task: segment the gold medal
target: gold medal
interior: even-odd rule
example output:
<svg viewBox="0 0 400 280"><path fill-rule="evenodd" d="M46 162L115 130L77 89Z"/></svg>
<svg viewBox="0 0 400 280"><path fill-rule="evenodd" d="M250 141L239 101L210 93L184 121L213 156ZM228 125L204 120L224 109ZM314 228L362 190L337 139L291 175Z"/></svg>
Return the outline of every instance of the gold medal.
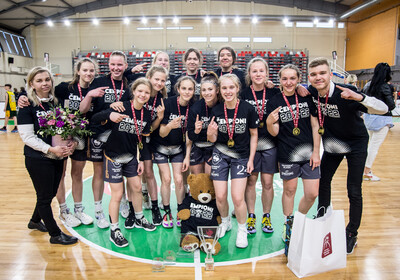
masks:
<svg viewBox="0 0 400 280"><path fill-rule="evenodd" d="M143 143L141 142L138 143L139 150L142 150L143 148Z"/></svg>
<svg viewBox="0 0 400 280"><path fill-rule="evenodd" d="M264 127L264 123L262 122L259 123L259 128L263 128Z"/></svg>
<svg viewBox="0 0 400 280"><path fill-rule="evenodd" d="M235 144L233 139L229 139L227 143L228 147L230 148L234 147Z"/></svg>
<svg viewBox="0 0 400 280"><path fill-rule="evenodd" d="M296 126L293 130L293 135L298 136L300 133L300 129L297 127Z"/></svg>
<svg viewBox="0 0 400 280"><path fill-rule="evenodd" d="M186 138L184 134L183 137L183 142L186 142Z"/></svg>
<svg viewBox="0 0 400 280"><path fill-rule="evenodd" d="M321 135L325 134L324 133L324 129L321 125L318 130L318 133Z"/></svg>

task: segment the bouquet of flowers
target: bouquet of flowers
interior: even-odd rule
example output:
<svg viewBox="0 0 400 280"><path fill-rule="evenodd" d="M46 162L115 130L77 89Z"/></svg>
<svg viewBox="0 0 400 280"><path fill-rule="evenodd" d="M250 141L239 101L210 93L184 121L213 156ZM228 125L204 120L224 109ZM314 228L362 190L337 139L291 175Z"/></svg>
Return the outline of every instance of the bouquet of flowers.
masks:
<svg viewBox="0 0 400 280"><path fill-rule="evenodd" d="M53 136L60 135L63 140L69 139L74 137L83 138L84 136L88 136L92 134L92 132L86 128L89 123L87 119L86 119L80 115L79 110L73 113L67 108L63 108L60 106L51 109L45 117L39 116L39 124L40 128L38 134L45 136Z"/></svg>

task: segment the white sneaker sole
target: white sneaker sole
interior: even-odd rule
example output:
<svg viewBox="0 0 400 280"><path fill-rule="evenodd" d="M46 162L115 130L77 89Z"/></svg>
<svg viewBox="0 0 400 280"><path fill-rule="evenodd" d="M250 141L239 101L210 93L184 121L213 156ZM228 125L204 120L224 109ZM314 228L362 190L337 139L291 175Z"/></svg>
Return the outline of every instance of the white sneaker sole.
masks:
<svg viewBox="0 0 400 280"><path fill-rule="evenodd" d="M120 248L123 248L128 246L130 244L128 243L127 243L123 245L117 245L111 237L109 238L112 243L116 246Z"/></svg>

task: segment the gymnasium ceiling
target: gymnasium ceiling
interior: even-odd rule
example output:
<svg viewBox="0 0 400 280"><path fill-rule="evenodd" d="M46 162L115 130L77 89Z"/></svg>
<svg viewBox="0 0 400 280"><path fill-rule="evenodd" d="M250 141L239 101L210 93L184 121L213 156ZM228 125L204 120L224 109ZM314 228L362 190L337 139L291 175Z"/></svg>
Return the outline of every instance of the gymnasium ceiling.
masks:
<svg viewBox="0 0 400 280"><path fill-rule="evenodd" d="M124 5L154 2L162 2L164 1L150 0L146 1L136 0L99 0L95 1L73 0L0 0L0 27L14 32L19 33L26 27L30 25L37 25L45 23L48 19L55 20L60 20L74 15L78 13L83 14L88 12L120 5ZM326 14L336 18L352 8L350 7L362 5L365 2L370 2L370 0L361 1L357 0L262 0L254 0L252 1L240 0L236 2L253 2L259 4L265 4L295 8ZM179 0L189 2L202 0ZM173 0L163 0L168 2ZM219 0L223 2L228 0ZM204 4L207 1L203 0Z"/></svg>

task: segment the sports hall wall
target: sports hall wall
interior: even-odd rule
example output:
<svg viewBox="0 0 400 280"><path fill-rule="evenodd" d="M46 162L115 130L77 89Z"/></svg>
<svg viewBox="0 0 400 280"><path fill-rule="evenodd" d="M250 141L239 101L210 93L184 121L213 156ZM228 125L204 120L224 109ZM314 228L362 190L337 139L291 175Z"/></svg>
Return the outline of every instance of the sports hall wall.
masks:
<svg viewBox="0 0 400 280"><path fill-rule="evenodd" d="M346 71L370 68L374 68L378 62L386 62L390 65L396 65L396 47L399 18L400 7L394 7L392 8L388 7L381 7L381 11L375 11L372 16L369 14L363 14L352 18L349 20L357 22L349 22L347 26L347 40L346 63Z"/></svg>
<svg viewBox="0 0 400 280"><path fill-rule="evenodd" d="M127 26L121 21L101 21L102 17L118 17L122 19L125 16L194 15L202 16L207 15L224 15L229 16L258 14L263 15L306 15L321 16L322 14L290 8L268 5L227 1L202 1L184 2L162 1L164 2L127 5L99 10L85 14L77 14L76 18L88 18L97 17L101 23L96 27L90 22L74 22L68 27L61 23L57 23L52 27L45 25L28 27L23 33L31 42L32 51L36 64L43 65L43 53L49 53L51 63L60 64L60 71L63 75L62 79L71 78L72 66L71 52L91 51L100 52L118 49L126 51L143 50L167 50L172 44L172 49L186 49L193 46L203 50L209 47L216 50L227 43L187 43L187 36L193 36L264 37L272 37L272 43L228 43L236 49L257 49L268 50L281 49L285 47L289 50L293 49L308 50L310 59L320 56L331 57L331 51L336 50L338 54L338 65L344 66L344 50L346 34L346 28L306 28L286 27L281 21L261 21L256 24L243 20L238 26L231 20L223 26L217 19L209 25L205 24L202 18L198 20L183 20L176 26L192 26L194 30L166 30L166 27L175 25L169 20L160 25L154 20L149 20L147 26L153 27L164 26L164 30L151 30L141 31L136 28L145 26L137 21L133 21ZM97 49L93 49L95 45Z"/></svg>

